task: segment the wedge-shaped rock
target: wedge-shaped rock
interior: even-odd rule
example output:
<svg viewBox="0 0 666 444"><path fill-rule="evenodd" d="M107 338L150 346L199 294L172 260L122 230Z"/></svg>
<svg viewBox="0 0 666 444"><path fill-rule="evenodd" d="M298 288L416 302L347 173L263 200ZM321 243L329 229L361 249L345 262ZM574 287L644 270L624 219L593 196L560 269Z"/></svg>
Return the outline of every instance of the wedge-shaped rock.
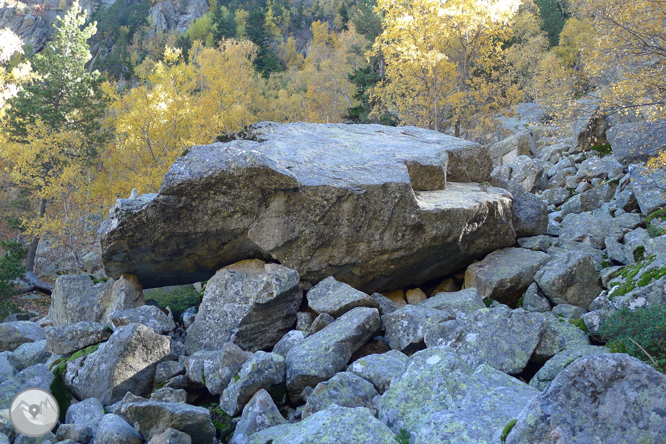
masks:
<svg viewBox="0 0 666 444"><path fill-rule="evenodd" d="M199 311L193 324L189 327L185 345L190 353L200 350L218 350L227 342L233 342L244 350L253 351L272 348L296 323L296 315L302 300L302 290L299 284L299 276L295 271L276 264L266 264L263 269L253 271L246 268L237 270L232 269L222 269L208 282Z"/></svg>
<svg viewBox="0 0 666 444"><path fill-rule="evenodd" d="M353 353L366 343L381 328L381 321L377 308L357 307L346 313L334 322L315 334L304 339L289 350L285 361L287 369L287 387L291 400L297 400L305 388L310 387L314 388L319 382L330 379L346 365Z"/></svg>
<svg viewBox="0 0 666 444"><path fill-rule="evenodd" d="M524 407L506 440L506 444L578 442L592 442L622 444L645 443L663 443L666 430L666 376L631 356L619 354L594 354L585 356L573 362L557 375L548 388Z"/></svg>
<svg viewBox="0 0 666 444"><path fill-rule="evenodd" d="M175 329L175 322L157 307L150 305L145 305L140 307L126 310L116 311L109 314L109 319L114 326L118 327L135 323L146 325L156 331L157 333L162 334L169 332Z"/></svg>
<svg viewBox="0 0 666 444"><path fill-rule="evenodd" d="M282 416L270 395L266 390L261 389L253 396L243 409L241 417L235 428L233 436L231 440L231 444L247 444L249 436L267 428L288 423Z"/></svg>
<svg viewBox="0 0 666 444"><path fill-rule="evenodd" d="M607 353L608 349L604 347L589 345L577 345L561 351L551 358L545 364L534 376L530 381L529 385L541 391L548 387L557 375L575 360L583 356L590 354L596 354Z"/></svg>
<svg viewBox="0 0 666 444"><path fill-rule="evenodd" d="M338 317L355 307L370 307L379 308L380 304L368 295L344 283L336 281L334 277L331 276L320 282L309 290L307 296L308 306L318 313L325 313L334 317Z"/></svg>
<svg viewBox="0 0 666 444"><path fill-rule="evenodd" d="M602 289L599 282L599 278L591 258L580 251L569 251L557 256L543 267L535 274L534 279L543 292L552 302L557 304L564 303L578 306L587 309L592 301L598 296Z"/></svg>
<svg viewBox="0 0 666 444"><path fill-rule="evenodd" d="M437 293L419 305L422 307L432 308L442 310L446 310L454 313L459 312L465 314L481 309L486 308L482 298L476 288L470 288L454 292L447 292Z"/></svg>
<svg viewBox="0 0 666 444"><path fill-rule="evenodd" d="M112 332L110 328L99 323L84 321L78 323L61 326L51 327L46 330L46 349L50 352L55 354L64 355L70 354L87 347L107 340L111 336Z"/></svg>
<svg viewBox="0 0 666 444"><path fill-rule="evenodd" d="M118 328L112 335L108 341L101 345L94 353L78 358L67 364L67 370L65 376L65 382L79 400L94 397L98 399L104 404L110 404L120 400L129 391L137 395L145 395L151 392L156 365L169 358L171 351L170 341L168 337L158 335L150 328L140 324L132 324Z"/></svg>
<svg viewBox="0 0 666 444"><path fill-rule="evenodd" d="M194 147L176 161L165 177L159 193L116 201L100 230L105 270L112 277L131 271L147 288L207 280L223 266L251 258L273 259L297 271L306 282L317 283L330 275L366 293L412 287L455 271L488 252L514 244L515 235L512 225L511 195L494 188L482 189L472 182L487 182L492 166L488 151L479 145L423 129L407 127L395 128L376 125L343 125L259 123L245 130L245 140Z"/></svg>
<svg viewBox="0 0 666 444"><path fill-rule="evenodd" d="M45 339L45 330L36 323L28 321L16 321L14 322L0 323L0 352L5 351L13 351L21 345L25 343L30 343L43 340Z"/></svg>
<svg viewBox="0 0 666 444"><path fill-rule="evenodd" d="M567 319L546 311L543 315L547 323L531 359L536 362L540 363L544 363L559 352L573 347L589 345L589 339L586 333L578 327L574 325Z"/></svg>
<svg viewBox="0 0 666 444"><path fill-rule="evenodd" d="M478 310L463 318L440 323L426 333L425 343L428 347L439 346L448 346L457 351L465 362L474 367L484 363L496 369L509 374L518 374L524 369L537 345L546 325L543 314L526 312L521 309L511 310L505 307Z"/></svg>
<svg viewBox="0 0 666 444"><path fill-rule="evenodd" d="M379 395L372 383L350 372L340 372L328 381L320 382L309 396L302 412L302 418L304 419L319 411L323 410L334 404L344 407L365 407L374 412L372 401L374 397Z"/></svg>
<svg viewBox="0 0 666 444"><path fill-rule="evenodd" d="M210 413L206 408L180 403L159 402L151 401L125 403L121 409L120 416L126 420L147 441L170 428L184 432L191 436L192 442L204 444L212 444L215 436L215 429L210 418Z"/></svg>
<svg viewBox="0 0 666 444"><path fill-rule="evenodd" d="M390 387L391 381L394 377L401 375L408 360L407 356L396 350L392 350L382 354L372 354L359 359L355 361L349 366L348 371L357 375L372 383L379 394L383 394Z"/></svg>
<svg viewBox="0 0 666 444"><path fill-rule="evenodd" d="M465 288L475 287L479 294L483 299L490 298L505 304L515 303L524 293L533 280L535 274L550 258L546 253L519 248L508 248L492 252L482 260L468 267L465 273Z"/></svg>
<svg viewBox="0 0 666 444"><path fill-rule="evenodd" d="M395 444L394 435L389 428L372 415L369 409L362 407L353 408L343 407L334 404L325 410L315 413L299 423L280 425L263 430L250 436L248 444L358 444L362 443L383 444Z"/></svg>
<svg viewBox="0 0 666 444"><path fill-rule="evenodd" d="M388 341L391 348L398 351L413 352L415 349L422 348L425 335L432 328L445 321L455 319L455 316L448 311L425 307L418 305L408 305L382 317L382 321L386 329L385 337Z"/></svg>
<svg viewBox="0 0 666 444"><path fill-rule="evenodd" d="M234 344L229 342L223 345L220 350L208 351L199 351L184 359L185 369L188 377L192 382L206 386L210 393L220 395L228 385L232 378L250 356L250 353L247 353Z"/></svg>
<svg viewBox="0 0 666 444"><path fill-rule="evenodd" d="M397 433L401 427L415 433L417 443L489 443L508 421L517 416L526 403L538 395L538 391L521 382L486 365L481 365L474 370L463 361L460 356L448 347L433 347L416 353L411 357L403 374L393 380L391 386L378 403L379 419Z"/></svg>

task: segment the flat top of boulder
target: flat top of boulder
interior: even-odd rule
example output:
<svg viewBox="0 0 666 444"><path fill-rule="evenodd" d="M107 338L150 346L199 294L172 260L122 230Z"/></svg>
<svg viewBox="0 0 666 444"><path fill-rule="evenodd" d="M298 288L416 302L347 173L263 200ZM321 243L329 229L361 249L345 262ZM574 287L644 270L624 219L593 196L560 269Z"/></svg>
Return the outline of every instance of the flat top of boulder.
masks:
<svg viewBox="0 0 666 444"><path fill-rule="evenodd" d="M160 193L168 195L171 185L180 183L181 174L189 178L199 175L205 177L211 173L211 165L220 166L226 164L225 160L238 162L242 157L247 164L258 163L295 178L300 186L311 186L360 187L385 183L411 183L405 163L413 162L429 166L447 166L448 152L462 148L481 147L477 144L429 130L413 127L390 127L379 125L360 125L299 123L281 124L270 122L262 122L246 128L241 136L244 140L235 140L227 144L218 143L192 147L188 155L179 158L165 177Z"/></svg>

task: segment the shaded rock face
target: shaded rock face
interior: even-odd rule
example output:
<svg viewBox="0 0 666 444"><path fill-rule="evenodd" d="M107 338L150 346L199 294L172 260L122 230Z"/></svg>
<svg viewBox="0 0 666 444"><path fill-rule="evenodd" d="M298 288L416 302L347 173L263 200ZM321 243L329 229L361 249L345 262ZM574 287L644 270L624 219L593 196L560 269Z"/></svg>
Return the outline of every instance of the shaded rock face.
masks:
<svg viewBox="0 0 666 444"><path fill-rule="evenodd" d="M177 160L165 177L158 194L118 200L100 229L105 271L113 277L128 272L135 274L146 288L208 280L221 267L247 258L273 259L297 271L303 280L316 283L330 276L365 292L415 286L458 270L479 256L514 243L510 194L494 188L483 189L473 182L488 181L492 164L486 148L432 131L409 127L393 128L376 125L350 126L343 125L259 123L246 130L252 140L236 140L229 143L193 147L189 153Z"/></svg>
<svg viewBox="0 0 666 444"><path fill-rule="evenodd" d="M253 351L272 348L296 323L296 314L303 298L298 275L295 271L276 264L267 264L262 271L251 272L222 269L208 282L198 314L189 329L185 344L190 353L203 349L208 350L220 349L226 342L233 342L243 349Z"/></svg>

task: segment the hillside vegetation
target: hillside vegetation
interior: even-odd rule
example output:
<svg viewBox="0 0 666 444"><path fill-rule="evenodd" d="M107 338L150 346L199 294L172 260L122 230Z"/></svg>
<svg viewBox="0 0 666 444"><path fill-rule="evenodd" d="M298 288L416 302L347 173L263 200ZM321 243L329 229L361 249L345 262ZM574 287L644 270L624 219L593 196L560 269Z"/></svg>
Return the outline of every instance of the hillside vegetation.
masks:
<svg viewBox="0 0 666 444"><path fill-rule="evenodd" d="M565 121L577 99L594 100L598 115L627 119L657 120L664 117L666 42L663 27L666 11L661 0L404 0L326 0L313 2L210 0L207 12L181 33L151 32L150 0L128 3L120 0L87 16L75 1L57 22L55 35L43 51L33 56L9 29L0 31L0 115L2 240L21 240L27 248L27 267L32 270L39 239L48 239L50 245L64 247L78 268L94 231L116 198L157 191L164 175L175 159L197 144L206 144L258 121L376 123L425 127L483 143L496 141L502 132L496 119L520 102L535 102L548 107L548 118ZM182 0L178 7L186 11L189 2ZM95 45L97 57L91 57L90 46Z"/></svg>

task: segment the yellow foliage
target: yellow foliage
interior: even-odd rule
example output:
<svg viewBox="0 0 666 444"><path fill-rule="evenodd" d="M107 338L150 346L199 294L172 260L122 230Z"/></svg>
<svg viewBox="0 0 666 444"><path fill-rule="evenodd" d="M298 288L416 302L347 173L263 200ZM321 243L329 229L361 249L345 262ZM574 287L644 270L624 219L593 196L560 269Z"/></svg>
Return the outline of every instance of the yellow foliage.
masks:
<svg viewBox="0 0 666 444"><path fill-rule="evenodd" d="M296 39L291 35L287 40L278 46L278 57L285 68L288 70L291 68L299 69L303 66L304 62L304 57L298 51L296 45Z"/></svg>
<svg viewBox="0 0 666 444"><path fill-rule="evenodd" d="M35 73L32 72L30 62L28 61L21 63L14 67L9 66L10 61L15 54L23 54L22 46L23 42L17 35L7 28L0 29L0 119L3 115L7 101L18 94L20 86L23 83L31 81L36 79Z"/></svg>

